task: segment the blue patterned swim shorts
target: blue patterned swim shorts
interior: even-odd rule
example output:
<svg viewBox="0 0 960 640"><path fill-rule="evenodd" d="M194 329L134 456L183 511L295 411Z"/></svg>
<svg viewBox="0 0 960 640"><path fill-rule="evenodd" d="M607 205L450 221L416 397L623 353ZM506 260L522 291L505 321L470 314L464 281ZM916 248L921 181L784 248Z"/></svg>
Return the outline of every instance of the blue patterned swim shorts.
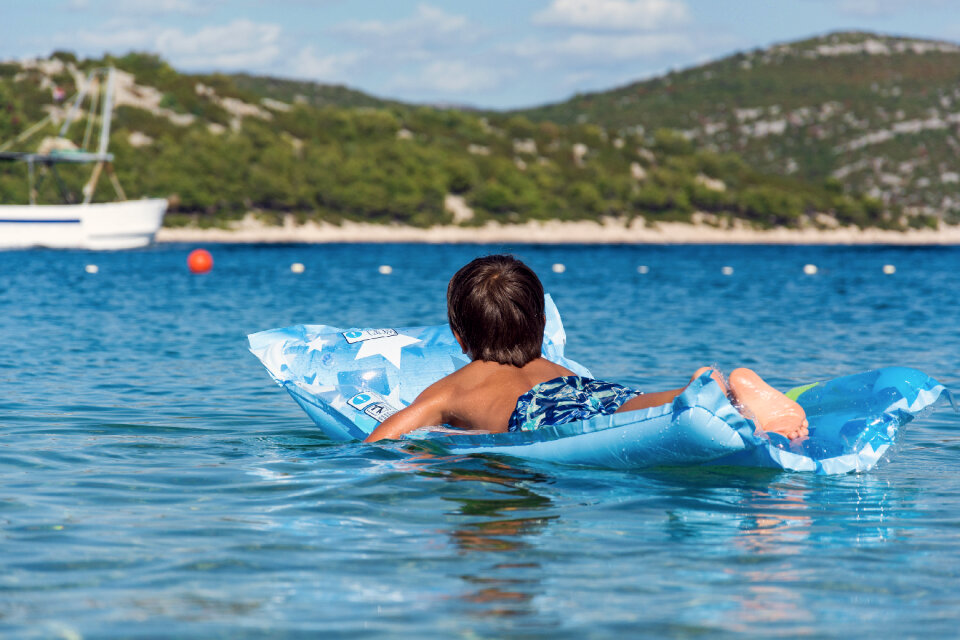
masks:
<svg viewBox="0 0 960 640"><path fill-rule="evenodd" d="M617 384L578 376L563 376L535 385L532 389L518 398L516 407L510 418L508 431L531 431L546 426L551 426L590 418L595 416L615 413L625 402L642 393Z"/></svg>

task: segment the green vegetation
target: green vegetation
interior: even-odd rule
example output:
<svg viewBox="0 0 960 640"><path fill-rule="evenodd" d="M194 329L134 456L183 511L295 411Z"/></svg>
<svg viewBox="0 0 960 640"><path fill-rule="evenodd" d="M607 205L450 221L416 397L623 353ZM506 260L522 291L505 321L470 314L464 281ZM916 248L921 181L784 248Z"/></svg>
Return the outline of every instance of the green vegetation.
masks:
<svg viewBox="0 0 960 640"><path fill-rule="evenodd" d="M236 88L259 98L267 98L286 102L316 106L357 107L371 107L378 108L401 104L395 101L379 99L341 85L325 85L307 81L301 81L243 74L237 74L230 76Z"/></svg>
<svg viewBox="0 0 960 640"><path fill-rule="evenodd" d="M568 121L565 125L521 114L482 114L383 101L343 88L248 76L180 74L154 55L136 54L102 60L78 60L69 53L56 53L65 70L21 69L17 64L0 67L0 142L16 135L51 109L51 81L72 92L71 64L80 70L111 64L135 77L134 98L121 99L115 115L111 146L118 175L129 197L166 196L172 203L167 225L221 226L252 211L266 220L279 222L288 213L302 220L393 222L421 226L455 222L444 203L448 195L461 196L474 215L457 223L478 226L490 221L569 220L642 217L650 221L690 220L700 211L715 225L739 218L759 227L819 224L828 213L844 224L899 227L901 214L871 198L843 190L837 180L810 174L788 176L763 174L732 152L714 152L666 126L643 129ZM25 166L0 164L0 202L27 202ZM68 188L78 192L90 168L60 166ZM41 182L40 199L54 202L58 197L53 178ZM101 180L96 199L112 199L108 181ZM71 139L82 138L82 124L73 125ZM30 140L33 149L52 127ZM910 221L913 225L930 224L925 218Z"/></svg>
<svg viewBox="0 0 960 640"><path fill-rule="evenodd" d="M722 60L609 91L579 95L565 102L517 112L533 120L565 124L593 123L614 131L653 131L664 127L682 131L696 146L740 154L748 165L760 171L795 176L815 184L833 178L849 193L869 193L895 210L901 208L950 218L960 216L960 200L954 180L960 118L960 45L859 33L840 33L734 55Z"/></svg>

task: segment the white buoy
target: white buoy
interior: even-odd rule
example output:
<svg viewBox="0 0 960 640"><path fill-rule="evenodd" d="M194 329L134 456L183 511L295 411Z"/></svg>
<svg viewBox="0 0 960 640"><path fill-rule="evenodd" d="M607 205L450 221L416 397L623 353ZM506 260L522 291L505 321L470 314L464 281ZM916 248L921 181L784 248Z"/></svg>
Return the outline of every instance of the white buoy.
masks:
<svg viewBox="0 0 960 640"><path fill-rule="evenodd" d="M891 275L896 273L896 268L893 264L887 264L883 266L883 273L887 275Z"/></svg>
<svg viewBox="0 0 960 640"><path fill-rule="evenodd" d="M387 275L392 274L393 270L392 266L388 265L380 265L378 269L379 273L383 275Z"/></svg>
<svg viewBox="0 0 960 640"><path fill-rule="evenodd" d="M552 266L552 271L559 274L565 272L566 268L564 264L560 263L554 263Z"/></svg>
<svg viewBox="0 0 960 640"><path fill-rule="evenodd" d="M98 265L94 264L86 264L85 269L86 273L91 274L96 274L100 271Z"/></svg>
<svg viewBox="0 0 960 640"><path fill-rule="evenodd" d="M645 274L649 273L649 267L646 265L641 265L637 267L637 272L640 274Z"/></svg>
<svg viewBox="0 0 960 640"><path fill-rule="evenodd" d="M815 275L818 271L818 267L813 264L806 264L803 268L803 272L807 275Z"/></svg>
<svg viewBox="0 0 960 640"><path fill-rule="evenodd" d="M725 266L723 267L722 267L721 271L723 275L728 276L733 275L734 271L733 267L729 266Z"/></svg>
<svg viewBox="0 0 960 640"><path fill-rule="evenodd" d="M292 273L299 274L304 273L306 267L302 263L296 262L290 265L290 269Z"/></svg>

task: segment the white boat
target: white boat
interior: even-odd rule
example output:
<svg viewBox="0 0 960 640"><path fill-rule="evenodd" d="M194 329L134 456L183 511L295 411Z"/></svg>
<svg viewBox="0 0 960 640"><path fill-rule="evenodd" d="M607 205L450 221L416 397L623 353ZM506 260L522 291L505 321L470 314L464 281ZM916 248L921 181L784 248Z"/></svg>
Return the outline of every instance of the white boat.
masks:
<svg viewBox="0 0 960 640"><path fill-rule="evenodd" d="M142 247L150 244L161 224L167 205L166 199L146 199L106 203L48 205L0 205L0 248L26 248L30 247L75 248L98 250L112 250Z"/></svg>
<svg viewBox="0 0 960 640"><path fill-rule="evenodd" d="M76 150L36 152L11 152L4 149L23 140L40 130L51 116L29 129L0 149L0 161L25 162L28 168L30 204L0 204L0 249L38 247L108 250L136 248L150 244L161 225L167 206L166 199L127 200L112 169L113 155L107 152L113 103L113 68L94 70L74 99L60 131L60 140L65 135L90 89L94 87L83 146ZM93 172L83 189L83 200L76 203L57 172L57 164L94 164ZM39 164L55 177L65 204L38 204L35 182L36 168ZM105 169L121 201L94 204L92 200L101 173ZM99 146L95 153L84 150L89 141L101 88L103 93ZM97 79L104 74L107 80L105 88Z"/></svg>

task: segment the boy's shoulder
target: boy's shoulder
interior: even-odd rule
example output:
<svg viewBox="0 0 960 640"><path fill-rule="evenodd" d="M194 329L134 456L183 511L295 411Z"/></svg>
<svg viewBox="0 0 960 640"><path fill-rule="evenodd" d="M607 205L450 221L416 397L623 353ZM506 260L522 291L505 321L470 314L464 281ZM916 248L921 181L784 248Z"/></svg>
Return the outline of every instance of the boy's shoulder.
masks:
<svg viewBox="0 0 960 640"><path fill-rule="evenodd" d="M416 399L415 404L427 407L439 412L446 418L450 412L459 413L465 401L469 403L468 397L474 396L490 377L489 373L484 371L489 368L482 365L486 363L474 361L447 375L425 389Z"/></svg>
<svg viewBox="0 0 960 640"><path fill-rule="evenodd" d="M489 363L481 361L472 361L446 376L436 383L446 386L470 385L474 383L478 380L489 376Z"/></svg>
<svg viewBox="0 0 960 640"><path fill-rule="evenodd" d="M472 361L436 382L424 392L432 396L465 393L476 388L482 384L495 381L501 368L496 363L481 361Z"/></svg>

